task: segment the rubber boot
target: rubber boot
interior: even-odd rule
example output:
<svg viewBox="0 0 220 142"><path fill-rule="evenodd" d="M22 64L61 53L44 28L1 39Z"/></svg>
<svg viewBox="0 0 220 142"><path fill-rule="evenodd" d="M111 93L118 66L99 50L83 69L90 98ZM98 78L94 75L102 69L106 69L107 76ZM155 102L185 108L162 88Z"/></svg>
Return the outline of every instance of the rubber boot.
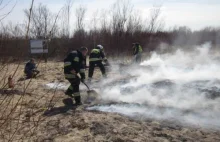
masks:
<svg viewBox="0 0 220 142"><path fill-rule="evenodd" d="M75 96L75 105L82 105L81 98L81 96L77 96L76 98Z"/></svg>
<svg viewBox="0 0 220 142"><path fill-rule="evenodd" d="M71 91L68 89L65 93L65 95L69 96L69 97L73 98L72 91Z"/></svg>

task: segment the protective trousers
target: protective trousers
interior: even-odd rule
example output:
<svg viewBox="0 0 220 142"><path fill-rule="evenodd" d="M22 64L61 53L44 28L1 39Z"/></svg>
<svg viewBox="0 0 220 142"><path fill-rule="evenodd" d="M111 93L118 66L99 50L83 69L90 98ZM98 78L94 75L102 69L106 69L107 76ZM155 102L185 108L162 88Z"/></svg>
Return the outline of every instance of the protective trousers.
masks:
<svg viewBox="0 0 220 142"><path fill-rule="evenodd" d="M134 58L135 62L135 63L140 64L142 59L142 53L137 53L135 56L135 60Z"/></svg>
<svg viewBox="0 0 220 142"><path fill-rule="evenodd" d="M77 75L76 78L67 79L70 83L71 84L65 93L67 95L75 99L76 104L80 104L81 102L81 98L79 90L80 80L80 79Z"/></svg>
<svg viewBox="0 0 220 142"><path fill-rule="evenodd" d="M102 73L102 74L105 78L106 74L106 73L104 65L103 65L101 60L99 61L90 61L89 64L89 73L88 77L91 78L92 78L94 71L95 66L97 65L100 69Z"/></svg>
<svg viewBox="0 0 220 142"><path fill-rule="evenodd" d="M29 71L24 72L26 73L27 79L34 78L41 72L37 70L31 70Z"/></svg>

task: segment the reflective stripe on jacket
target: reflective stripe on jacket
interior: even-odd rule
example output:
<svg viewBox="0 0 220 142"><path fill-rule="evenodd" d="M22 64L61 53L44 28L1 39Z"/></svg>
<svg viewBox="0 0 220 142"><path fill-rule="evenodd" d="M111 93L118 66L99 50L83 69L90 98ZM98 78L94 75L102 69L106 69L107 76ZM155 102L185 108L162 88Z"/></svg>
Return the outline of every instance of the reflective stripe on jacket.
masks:
<svg viewBox="0 0 220 142"><path fill-rule="evenodd" d="M105 59L105 55L103 51L99 49L92 49L91 53L90 54L89 60L90 62L99 61L103 61L101 60Z"/></svg>

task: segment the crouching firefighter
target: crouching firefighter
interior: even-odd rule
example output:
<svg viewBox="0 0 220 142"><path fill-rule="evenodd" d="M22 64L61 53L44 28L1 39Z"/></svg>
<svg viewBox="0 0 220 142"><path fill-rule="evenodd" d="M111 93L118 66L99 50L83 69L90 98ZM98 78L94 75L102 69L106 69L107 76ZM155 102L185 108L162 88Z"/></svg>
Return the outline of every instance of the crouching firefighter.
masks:
<svg viewBox="0 0 220 142"><path fill-rule="evenodd" d="M85 58L88 51L89 50L85 47L81 47L80 50L73 51L70 53L68 55L64 60L64 69L65 79L67 79L70 83L71 84L67 90L66 90L65 94L69 96L70 97L75 99L75 105L81 105L81 98L79 90L80 81L84 82L85 78L85 66L84 66L86 61L84 60L87 58ZM78 73L80 73L81 78L79 78Z"/></svg>
<svg viewBox="0 0 220 142"><path fill-rule="evenodd" d="M97 47L93 49L92 50L89 57L89 69L88 78L89 76L88 81L90 82L92 78L94 71L95 66L98 66L100 69L102 73L103 77L106 77L106 71L104 66L102 62L103 61L107 62L107 58L106 58L103 50L103 46L101 45L97 45Z"/></svg>
<svg viewBox="0 0 220 142"><path fill-rule="evenodd" d="M34 78L41 72L39 71L38 71L36 67L35 61L32 57L32 59L30 59L28 63L26 63L25 67L24 72L26 75L26 79Z"/></svg>

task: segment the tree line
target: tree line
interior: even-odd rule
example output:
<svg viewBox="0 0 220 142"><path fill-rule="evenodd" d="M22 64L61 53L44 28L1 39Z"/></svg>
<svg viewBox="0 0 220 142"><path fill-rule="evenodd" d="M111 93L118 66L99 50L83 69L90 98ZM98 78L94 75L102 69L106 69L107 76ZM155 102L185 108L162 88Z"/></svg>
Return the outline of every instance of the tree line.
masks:
<svg viewBox="0 0 220 142"><path fill-rule="evenodd" d="M145 52L157 50L160 45L167 45L168 48L174 46L188 49L193 45L199 45L210 41L216 48L220 41L220 28L207 27L198 31L193 31L187 27L176 27L170 30L165 31L163 18L161 15L161 10L160 6L153 7L150 11L150 15L146 15L146 20L141 16L139 11L135 11L133 6L129 0L118 0L114 3L109 11L96 11L91 18L91 21L87 22L85 19L87 10L85 6L82 5L75 9L74 15L76 20L73 26L70 26L71 9L73 4L71 0L67 0L65 5L56 13L52 13L46 5L42 4L35 6L33 6L31 16L30 15L30 9L25 9L24 12L26 19L23 24L19 24L7 23L7 25L1 24L0 31L0 56L3 57L13 56L14 57L19 56L21 51L25 58L29 56L29 45L25 36L28 23L28 19L30 16L30 22L29 39L47 39L49 42L49 57L62 57L70 51L78 48L82 46L86 46L90 49L95 47L97 44L101 44L105 47L105 52L111 56L128 55L132 55L132 42L139 42L142 46ZM69 28L74 26L74 29Z"/></svg>

